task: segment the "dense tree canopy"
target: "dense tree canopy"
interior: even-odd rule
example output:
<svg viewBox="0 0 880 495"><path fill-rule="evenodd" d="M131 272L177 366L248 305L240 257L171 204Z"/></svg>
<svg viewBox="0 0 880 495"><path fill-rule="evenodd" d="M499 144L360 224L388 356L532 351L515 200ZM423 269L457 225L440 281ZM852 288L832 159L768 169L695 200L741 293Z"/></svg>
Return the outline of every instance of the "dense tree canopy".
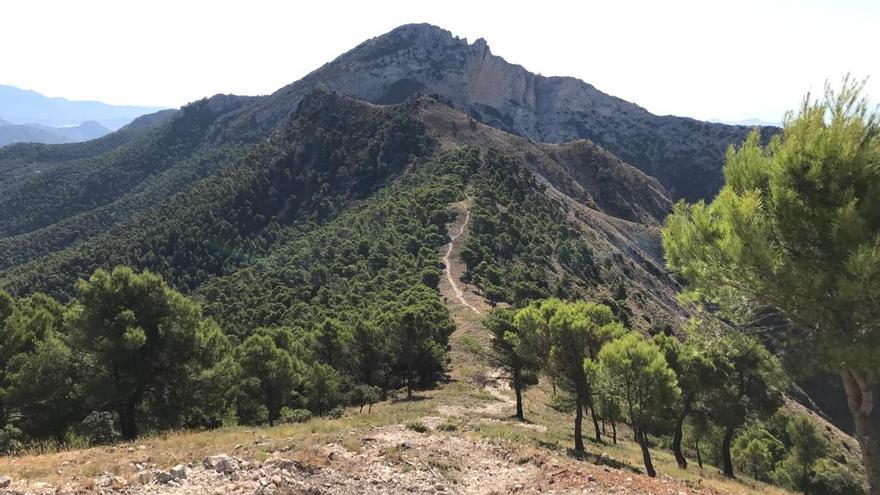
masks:
<svg viewBox="0 0 880 495"><path fill-rule="evenodd" d="M134 438L139 432L137 416L145 402L165 412L172 412L166 406L184 398L186 382L198 375L193 368L202 366L195 358L201 353L200 344L223 345L223 338L217 325L202 318L200 307L172 289L159 277L148 272L138 274L127 268L117 268L110 272L99 270L88 280L77 283L77 296L65 315L70 323L73 344L76 349L89 355L94 366L88 383L94 401L118 414L121 432L124 438Z"/></svg>

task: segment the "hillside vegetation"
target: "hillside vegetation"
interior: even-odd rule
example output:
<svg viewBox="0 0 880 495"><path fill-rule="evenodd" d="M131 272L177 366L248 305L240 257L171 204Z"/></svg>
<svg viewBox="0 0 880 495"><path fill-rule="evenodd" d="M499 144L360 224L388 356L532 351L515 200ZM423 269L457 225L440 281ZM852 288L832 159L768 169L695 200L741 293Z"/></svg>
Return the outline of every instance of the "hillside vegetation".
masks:
<svg viewBox="0 0 880 495"><path fill-rule="evenodd" d="M0 488L22 493L64 491L313 493L462 492L776 493L784 490L843 495L876 492L878 447L872 414L877 348L877 124L852 84L804 108L764 147L768 132L758 130L726 156L724 188L712 203L672 204L671 198L710 196L721 176L713 157L746 130L659 117L568 80L534 76L491 55L484 41L468 44L430 26L407 26L358 47L304 79L267 97L213 96L172 112L150 116L97 141L64 146L18 145L0 150L0 472ZM854 440L826 421L793 379L806 369L838 373L844 384L858 435ZM535 82L534 105L490 98L473 72L485 68L501 79L516 73ZM383 105L355 99L314 84L340 85L365 71L371 74L354 94ZM558 99L586 92L592 100L574 99L568 114L555 106ZM560 144L536 143L523 135L544 139L587 138ZM679 160L678 169L656 169ZM695 182L681 191L683 176Z"/></svg>

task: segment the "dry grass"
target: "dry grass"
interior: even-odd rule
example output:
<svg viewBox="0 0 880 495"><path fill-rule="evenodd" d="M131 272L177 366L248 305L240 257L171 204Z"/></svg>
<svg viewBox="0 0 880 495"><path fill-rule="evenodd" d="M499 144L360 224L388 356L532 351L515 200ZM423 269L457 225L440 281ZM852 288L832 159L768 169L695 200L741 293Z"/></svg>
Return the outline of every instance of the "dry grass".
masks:
<svg viewBox="0 0 880 495"><path fill-rule="evenodd" d="M525 416L529 422L526 426L518 425L514 419L488 422L484 421L472 422L460 428L472 435L504 443L512 443L539 450L569 453L573 445L573 415L561 413L547 406L552 392L550 385L542 384L525 392L524 399ZM791 492L740 475L735 481L725 478L717 467L704 464L704 469L700 469L693 461L686 471L679 469L671 452L656 448L651 451L655 467L661 477L665 476L684 481L692 486L706 489L719 493L735 495L756 494L783 495ZM609 436L604 436L601 445L592 438L592 426L586 417L584 423L584 438L588 455L582 461L586 464L610 465L624 470L643 471L641 452L637 444L629 440L632 434L628 427L618 425L618 445L613 445ZM546 431L535 426L547 427Z"/></svg>
<svg viewBox="0 0 880 495"><path fill-rule="evenodd" d="M137 442L119 444L112 446L11 457L0 457L0 472L16 479L31 480L59 484L91 478L106 472L133 479L136 463L152 463L163 467L184 463L199 463L204 457L221 453L229 453L246 459L263 460L272 452L280 450L294 450L298 452L313 445L337 443L356 453L361 436L351 437L350 431L363 432L375 427L397 424L417 423L420 418L434 412L441 405L470 405L487 399L485 394L468 386L466 390L458 383L451 383L437 389L417 393L418 400L386 401L374 405L371 413L359 413L357 408L350 408L343 417L336 419L317 418L304 423L286 424L273 427L227 427L209 431L179 431L141 438Z"/></svg>

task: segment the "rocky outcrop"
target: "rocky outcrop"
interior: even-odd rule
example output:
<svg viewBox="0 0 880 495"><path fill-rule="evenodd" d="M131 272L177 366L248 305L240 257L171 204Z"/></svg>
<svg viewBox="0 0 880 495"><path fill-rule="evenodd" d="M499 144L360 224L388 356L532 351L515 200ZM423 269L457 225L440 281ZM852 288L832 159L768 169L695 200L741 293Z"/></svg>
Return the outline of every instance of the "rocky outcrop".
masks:
<svg viewBox="0 0 880 495"><path fill-rule="evenodd" d="M425 24L402 26L386 34L365 42L296 82L258 101L235 117L232 127L267 126L290 114L309 90L319 85L371 102L385 104L401 102L416 93L441 95L474 118L492 126L536 141L558 143L581 139L588 139L659 180L675 198L699 199L713 197L721 185L723 155L728 146L739 144L751 131L750 127L703 122L688 118L654 115L637 105L604 93L584 81L568 77L547 77L535 74L492 53L484 39L469 43L440 28ZM761 128L766 137L778 131L774 128Z"/></svg>

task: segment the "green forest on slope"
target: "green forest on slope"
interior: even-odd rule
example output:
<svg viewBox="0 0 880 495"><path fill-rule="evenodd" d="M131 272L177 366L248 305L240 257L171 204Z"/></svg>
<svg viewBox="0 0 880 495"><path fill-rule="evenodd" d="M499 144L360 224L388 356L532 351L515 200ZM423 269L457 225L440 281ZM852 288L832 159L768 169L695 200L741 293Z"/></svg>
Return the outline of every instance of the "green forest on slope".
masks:
<svg viewBox="0 0 880 495"><path fill-rule="evenodd" d="M588 417L600 442L599 422L628 422L645 456L645 471L651 475L650 448L670 447L683 469L688 455L700 455L699 441L711 443L726 475L749 469L754 477L793 488L828 486L827 493L858 493L862 470L799 418L777 413L788 382L761 343L728 332L730 322L686 321L686 311L669 300L678 287L651 258L645 239L658 234L658 228L611 217L594 203L588 207L562 195L536 173L531 158L490 146L458 147L445 153L418 112L430 109L416 101L389 107L367 106L325 91L303 101L295 117L264 140L213 142L228 115L207 99L110 151L49 166L45 175L7 153L0 187L12 192L1 201L10 212L0 225L0 285L9 292L0 296L0 450L13 453L35 441L67 446L102 443L168 429L304 420L313 415L336 415L344 405L369 404L403 389L408 395L443 378L445 354L454 325L437 285L443 270L437 250L448 241L449 205L470 198L472 226L460 254L467 268L464 276L496 309L487 320L495 361L509 371L516 394L544 375L560 389L553 406L575 415L575 455L585 452L580 422ZM667 227L688 244L669 244L677 267L686 267L718 233L696 238L684 215L706 215L700 204L691 211L679 206ZM747 159L764 160L754 136L739 153L728 156L734 174ZM708 282L709 304L751 302L733 288L717 294ZM858 215L869 215L853 206L842 210L849 234L860 233ZM686 279L699 284L707 266L720 272L729 268L708 263L683 270ZM484 137L476 125L468 127L472 144ZM867 249L853 263L871 264L873 254ZM225 110L234 112L240 102L232 98ZM697 446L683 445L686 430ZM698 227L715 224L696 217Z"/></svg>

